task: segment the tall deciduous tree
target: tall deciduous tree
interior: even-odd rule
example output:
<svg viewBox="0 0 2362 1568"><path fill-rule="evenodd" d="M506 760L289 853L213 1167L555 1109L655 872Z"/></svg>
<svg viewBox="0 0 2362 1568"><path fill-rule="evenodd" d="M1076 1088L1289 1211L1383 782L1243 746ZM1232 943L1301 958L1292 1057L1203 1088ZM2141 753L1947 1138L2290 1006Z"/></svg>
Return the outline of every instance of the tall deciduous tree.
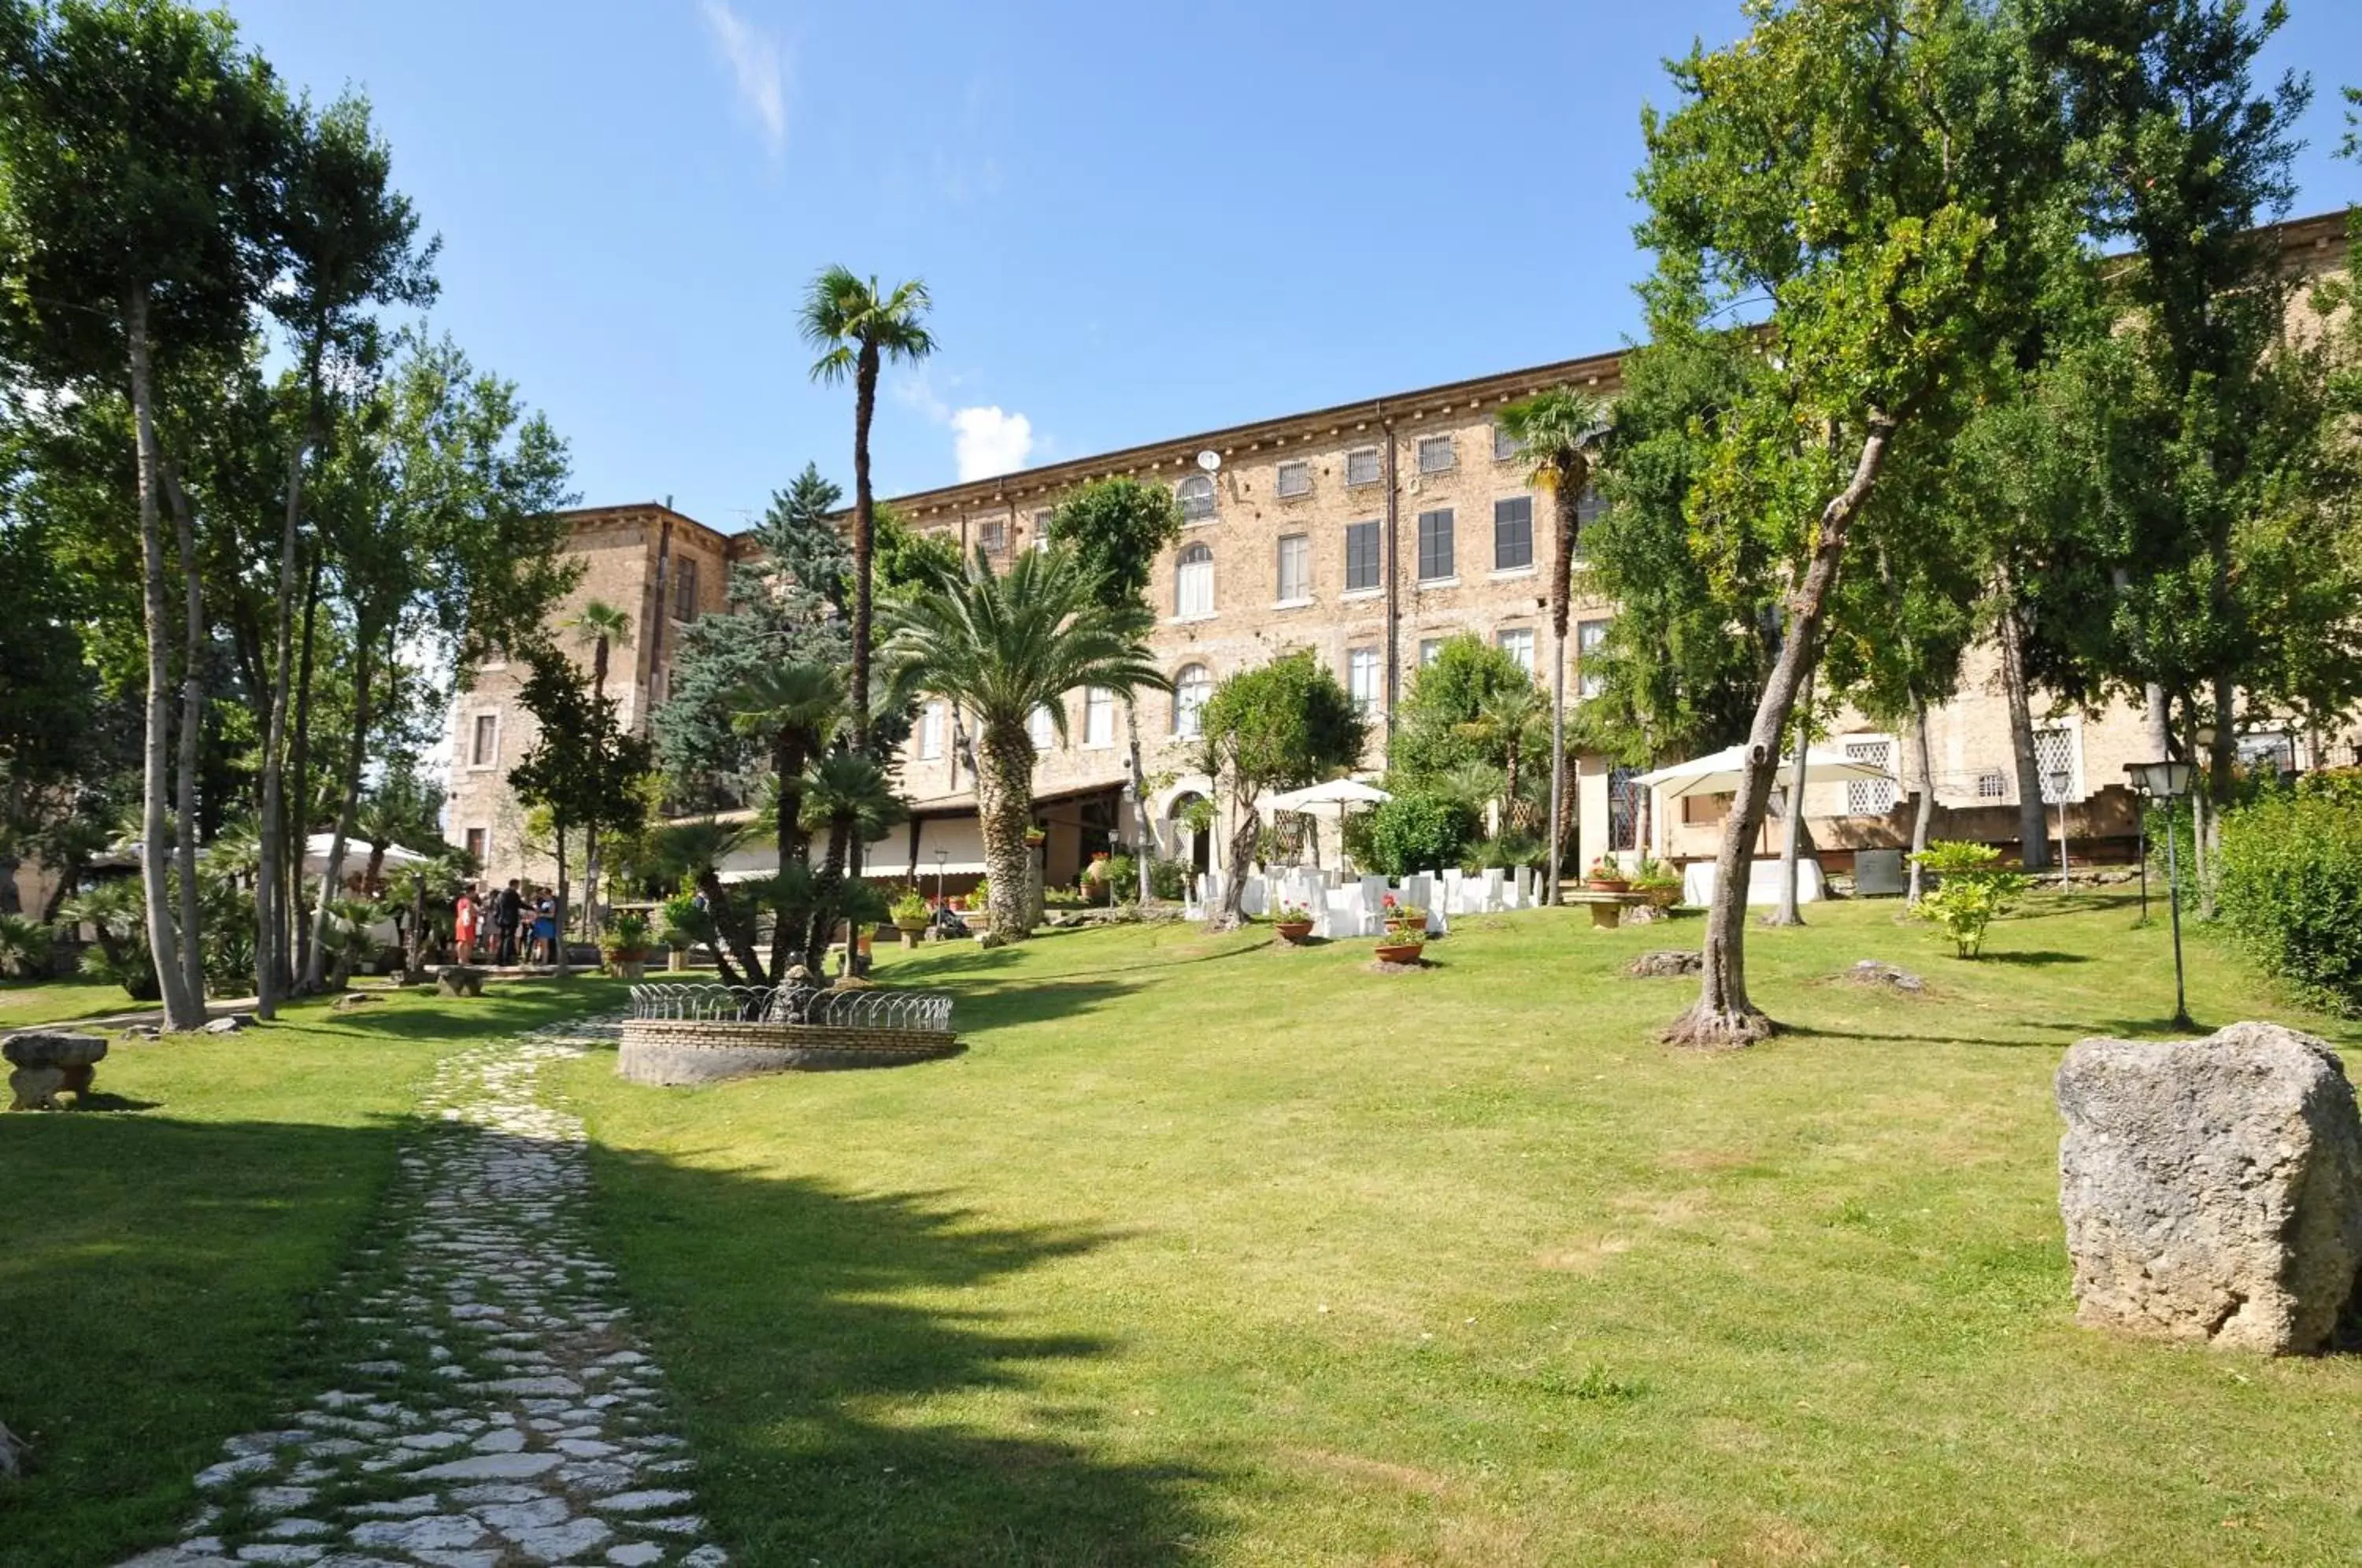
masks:
<svg viewBox="0 0 2362 1568"><path fill-rule="evenodd" d="M568 835L594 834L602 823L613 823L636 807L640 785L652 766L649 742L624 731L617 722L615 700L594 695L571 663L555 649L543 645L528 653L530 670L519 700L539 724L537 738L508 777L519 801L548 812L556 841L557 970L566 973L565 937L568 892L567 842Z"/></svg>
<svg viewBox="0 0 2362 1568"><path fill-rule="evenodd" d="M594 697L604 698L613 647L629 643L632 633L632 619L626 613L601 599L590 600L567 624L578 644L590 647L592 659L592 689ZM585 840L584 902L586 935L596 936L600 928L599 893L602 875L602 838L596 831L588 834Z"/></svg>
<svg viewBox="0 0 2362 1568"><path fill-rule="evenodd" d="M1183 523L1177 500L1172 489L1123 475L1088 482L1061 499L1050 516L1049 536L1054 543L1071 545L1099 585L1100 601L1113 608L1143 603L1155 558L1178 540ZM1136 700L1127 694L1125 701L1128 755L1126 793L1138 836L1136 862L1139 898L1144 902L1152 896L1151 874L1158 842L1146 822L1146 779L1140 739Z"/></svg>
<svg viewBox="0 0 2362 1568"><path fill-rule="evenodd" d="M1639 186L1650 211L1639 232L1659 259L1646 294L1654 324L1694 328L1744 301L1766 300L1779 388L1734 421L1704 486L1745 487L1759 454L1785 456L1799 424L1841 456L1847 476L1787 556L1794 570L1782 646L1749 728L1743 782L1725 824L1698 1003L1667 1030L1668 1040L1697 1045L1744 1045L1773 1027L1745 989L1743 953L1748 864L1796 697L1821 654L1823 633L1855 521L1878 486L1898 439L1939 440L1956 424L1994 341L2020 307L2025 258L2072 232L2050 212L2058 186L2038 80L2024 69L2014 36L1978 0L1796 0L1757 6L1750 34L1724 51L1696 50L1672 69L1684 102L1670 116L1645 118L1649 156Z"/></svg>
<svg viewBox="0 0 2362 1568"><path fill-rule="evenodd" d="M306 461L329 431L329 377L365 377L373 372L381 342L373 310L388 304L424 305L435 296L431 268L437 243L418 244L418 222L407 199L391 187L391 149L375 135L366 100L347 95L315 116L306 104L297 111L276 220L284 263L283 286L270 296L270 307L288 337L296 362L285 466L259 783L260 867L258 878L258 1014L271 1019L292 970L284 860L292 852L300 864L303 823L290 834L284 807L288 731L295 703L295 608L301 595Z"/></svg>
<svg viewBox="0 0 2362 1568"><path fill-rule="evenodd" d="M967 709L977 719L978 807L988 867L992 933L1004 941L1030 935L1028 851L1023 838L1031 820L1035 749L1030 730L1033 714L1047 708L1062 739L1066 730L1065 696L1082 688L1127 696L1142 689L1170 690L1145 639L1154 620L1142 603L1110 603L1101 596L1099 580L1069 547L1055 547L1045 552L1024 551L1000 574L979 550L962 575L914 591L889 611L891 635L880 653L893 690L930 695Z"/></svg>
<svg viewBox="0 0 2362 1568"><path fill-rule="evenodd" d="M1234 929L1244 922L1243 899L1248 866L1254 858L1262 826L1260 803L1264 794L1298 788L1342 772L1358 761L1368 738L1368 723L1332 672L1308 649L1296 649L1264 665L1232 674L1217 688L1202 713L1203 767L1231 798L1234 823L1228 850L1222 906L1209 922L1213 930Z"/></svg>
<svg viewBox="0 0 2362 1568"><path fill-rule="evenodd" d="M169 1028L193 1029L204 1019L202 979L190 983L198 933L174 914L167 874L172 644L162 522L170 460L157 440L159 365L183 354L235 348L274 270L271 209L286 122L283 99L262 61L237 48L228 19L161 0L11 0L0 8L0 333L14 368L28 379L65 392L96 385L126 390L133 414L149 682L142 839L148 927ZM193 552L182 529L185 648L201 640L203 611ZM189 661L183 707L200 703L199 670ZM183 857L182 882L193 895L193 845Z"/></svg>
<svg viewBox="0 0 2362 1568"><path fill-rule="evenodd" d="M1551 715L1551 767L1548 833L1547 900L1556 904L1566 834L1565 648L1582 502L1591 484L1595 452L1606 429L1606 407L1599 400L1567 386L1543 392L1501 409L1498 423L1523 452L1534 482L1551 494L1554 539L1549 603L1552 634Z"/></svg>

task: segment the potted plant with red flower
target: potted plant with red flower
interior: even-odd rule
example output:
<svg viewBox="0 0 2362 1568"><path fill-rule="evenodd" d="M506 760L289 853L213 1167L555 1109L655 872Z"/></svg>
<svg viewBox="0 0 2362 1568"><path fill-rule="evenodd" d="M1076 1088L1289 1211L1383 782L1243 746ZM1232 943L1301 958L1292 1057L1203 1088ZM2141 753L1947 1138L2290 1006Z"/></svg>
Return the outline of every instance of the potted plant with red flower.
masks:
<svg viewBox="0 0 2362 1568"><path fill-rule="evenodd" d="M1300 944L1309 937L1314 925L1311 911L1306 905L1282 900L1275 922L1275 928L1278 935L1291 945Z"/></svg>
<svg viewBox="0 0 2362 1568"><path fill-rule="evenodd" d="M1611 856L1603 855L1593 863L1586 875L1586 884L1590 890L1617 894L1628 892L1630 885L1621 867Z"/></svg>

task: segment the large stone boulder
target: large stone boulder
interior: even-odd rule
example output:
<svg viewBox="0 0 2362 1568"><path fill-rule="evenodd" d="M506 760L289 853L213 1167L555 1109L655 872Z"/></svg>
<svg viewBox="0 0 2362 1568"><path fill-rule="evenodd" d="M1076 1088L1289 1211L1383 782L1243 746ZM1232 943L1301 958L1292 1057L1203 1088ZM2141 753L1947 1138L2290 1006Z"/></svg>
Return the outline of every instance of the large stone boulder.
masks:
<svg viewBox="0 0 2362 1568"><path fill-rule="evenodd" d="M2070 1050L2057 1075L2057 1099L2069 1128L2060 1148L2061 1205L2081 1323L2268 1353L2309 1353L2328 1344L2362 1268L2362 1118L2340 1060L2323 1042L2274 1024L2236 1023L2206 1039L2171 1043L2087 1039Z"/></svg>

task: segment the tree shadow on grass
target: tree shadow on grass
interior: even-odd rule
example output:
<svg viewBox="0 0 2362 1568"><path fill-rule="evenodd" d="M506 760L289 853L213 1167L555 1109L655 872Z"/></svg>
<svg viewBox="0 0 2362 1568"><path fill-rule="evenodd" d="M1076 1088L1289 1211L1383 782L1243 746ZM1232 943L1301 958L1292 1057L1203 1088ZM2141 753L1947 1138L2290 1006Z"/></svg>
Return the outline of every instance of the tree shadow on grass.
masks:
<svg viewBox="0 0 2362 1568"><path fill-rule="evenodd" d="M1055 1365L1112 1353L1102 1338L1014 1332L975 1301L1008 1277L1110 1244L1108 1233L1072 1228L992 1226L927 1194L850 1195L807 1182L691 1168L661 1158L593 1149L601 1229L674 1386L701 1469L701 1502L740 1562L804 1564L1164 1564L1192 1561L1215 1523L1198 1498L1218 1477L1203 1465L1141 1457L1134 1447L1094 1446L1092 1433L1123 1416L1043 1388Z"/></svg>
<svg viewBox="0 0 2362 1568"><path fill-rule="evenodd" d="M2011 951L1989 950L1981 955L1983 962L2028 966L2047 966L2093 962L2092 955L2051 950Z"/></svg>

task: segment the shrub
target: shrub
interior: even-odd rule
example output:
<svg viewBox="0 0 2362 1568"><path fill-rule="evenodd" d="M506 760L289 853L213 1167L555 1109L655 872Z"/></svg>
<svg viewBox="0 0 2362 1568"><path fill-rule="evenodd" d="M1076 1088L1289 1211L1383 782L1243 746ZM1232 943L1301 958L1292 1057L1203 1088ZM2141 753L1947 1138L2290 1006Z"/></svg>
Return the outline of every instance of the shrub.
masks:
<svg viewBox="0 0 2362 1568"><path fill-rule="evenodd" d="M663 929L662 941L667 947L684 952L693 945L711 941L713 933L712 917L691 893L684 891L667 899L662 907Z"/></svg>
<svg viewBox="0 0 2362 1568"><path fill-rule="evenodd" d="M1152 894L1159 900L1180 901L1186 898L1187 880L1193 870L1189 863L1179 859L1161 858L1151 862L1150 878Z"/></svg>
<svg viewBox="0 0 2362 1568"><path fill-rule="evenodd" d="M1545 858L1543 845L1538 836L1512 828L1498 835L1473 843L1462 853L1459 864L1462 871L1473 875L1489 868L1540 865Z"/></svg>
<svg viewBox="0 0 2362 1568"><path fill-rule="evenodd" d="M2270 795L2225 813L2215 867L2217 911L2235 939L2269 972L2285 978L2315 999L2349 1013L2362 1013L2362 777L2333 774L2305 780L2293 794Z"/></svg>
<svg viewBox="0 0 2362 1568"><path fill-rule="evenodd" d="M610 956L624 952L645 952L651 924L646 914L636 911L623 911L615 913L602 934L599 945L602 953Z"/></svg>
<svg viewBox="0 0 2362 1568"><path fill-rule="evenodd" d="M1464 802L1440 795L1417 792L1399 795L1367 812L1365 834L1370 863L1378 871L1392 878L1460 864L1462 850L1478 831L1475 815Z"/></svg>
<svg viewBox="0 0 2362 1568"><path fill-rule="evenodd" d="M897 923L922 923L930 918L931 908L926 900L914 889L907 889L890 906L889 916Z"/></svg>
<svg viewBox="0 0 2362 1568"><path fill-rule="evenodd" d="M1936 889L1924 894L1913 913L1943 927L1955 943L1957 955L1964 960L1978 957L1989 924L2025 891L2028 880L2023 873L2003 867L1997 848L1981 844L1938 841L1914 857L1922 867L1939 878Z"/></svg>
<svg viewBox="0 0 2362 1568"><path fill-rule="evenodd" d="M1122 903L1136 902L1138 896L1138 867L1135 858L1128 853L1118 852L1111 855L1106 865L1105 881L1111 893L1111 901Z"/></svg>
<svg viewBox="0 0 2362 1568"><path fill-rule="evenodd" d="M48 974L53 949L51 933L48 927L20 915L0 914L0 974L20 978L41 978Z"/></svg>

